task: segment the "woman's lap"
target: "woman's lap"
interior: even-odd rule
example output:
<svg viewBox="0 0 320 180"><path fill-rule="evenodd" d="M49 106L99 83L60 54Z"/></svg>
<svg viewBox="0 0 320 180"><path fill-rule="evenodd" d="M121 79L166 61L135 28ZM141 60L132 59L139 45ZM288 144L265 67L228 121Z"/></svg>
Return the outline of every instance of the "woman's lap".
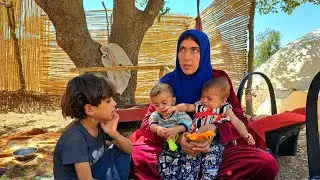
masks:
<svg viewBox="0 0 320 180"><path fill-rule="evenodd" d="M262 150L243 145L239 145L235 146L227 146L224 151L223 155L223 159L219 169L218 179L239 179L243 178L244 179L248 178L253 179L264 179L268 180L270 179L274 179L278 171L278 166L276 161L273 156ZM160 179L159 173L156 167L158 157L162 150L162 148L160 145L148 144L133 145L133 153L132 155L136 179Z"/></svg>
<svg viewBox="0 0 320 180"><path fill-rule="evenodd" d="M132 170L135 177L135 179L144 180L159 180L160 176L157 168L158 162L158 158L160 154L162 151L162 145L144 143L146 144L134 144L133 142L132 159L132 163L134 167L130 170Z"/></svg>
<svg viewBox="0 0 320 180"><path fill-rule="evenodd" d="M223 159L219 169L218 179L249 179L270 180L274 179L278 171L278 166L276 161L274 157L266 152L260 149L252 148L248 146L244 145L238 145L236 146L227 146L224 151L223 155Z"/></svg>

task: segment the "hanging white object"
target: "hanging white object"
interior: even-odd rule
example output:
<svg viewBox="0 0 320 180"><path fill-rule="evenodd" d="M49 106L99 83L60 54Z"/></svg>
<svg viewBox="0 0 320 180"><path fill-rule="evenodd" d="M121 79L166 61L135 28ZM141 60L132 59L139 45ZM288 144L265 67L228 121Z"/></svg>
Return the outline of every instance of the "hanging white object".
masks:
<svg viewBox="0 0 320 180"><path fill-rule="evenodd" d="M102 46L100 49L103 55L102 55L101 59L102 63L105 67L120 66L131 66L133 65L131 61L124 50L118 45L114 43L110 43L110 44ZM107 71L108 78L116 85L116 91L121 95L124 91L128 85L131 75L130 70L123 70L119 71Z"/></svg>

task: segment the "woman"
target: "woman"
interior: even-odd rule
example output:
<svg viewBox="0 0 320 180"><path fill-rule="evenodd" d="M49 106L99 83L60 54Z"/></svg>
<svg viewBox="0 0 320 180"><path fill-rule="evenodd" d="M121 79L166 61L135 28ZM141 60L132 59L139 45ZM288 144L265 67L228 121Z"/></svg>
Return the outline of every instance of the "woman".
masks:
<svg viewBox="0 0 320 180"><path fill-rule="evenodd" d="M210 79L223 76L228 78L230 85L231 82L227 74L220 70L216 70L212 69L210 57L210 46L208 36L200 31L196 30L186 30L179 38L177 47L176 69L162 78L159 82L167 83L172 86L176 98L177 104L182 103L194 103L200 99L201 89L204 83ZM269 154L262 150L250 147L246 145L233 145L233 143L228 143L223 154L223 159L219 170L218 179L242 179L274 179L278 170L278 166L275 159ZM134 173L137 179L160 179L156 168L157 164L157 157L161 151L162 140L155 134L151 132L147 125L147 120L149 116L155 109L150 106L144 119L141 128L131 135L130 139L133 144L133 150L132 154L134 169ZM184 152L190 155L196 155L202 152L208 151L211 140L199 144L193 145L186 141L186 137L182 136L177 142L181 147ZM227 143L239 138L238 134L230 123L221 123L218 127L222 143ZM231 85L230 93L228 101L232 106L237 117L247 124L247 120L243 115L243 111ZM265 147L265 143L258 138L256 140L259 147ZM216 129L214 125L209 125L207 129L216 131Z"/></svg>

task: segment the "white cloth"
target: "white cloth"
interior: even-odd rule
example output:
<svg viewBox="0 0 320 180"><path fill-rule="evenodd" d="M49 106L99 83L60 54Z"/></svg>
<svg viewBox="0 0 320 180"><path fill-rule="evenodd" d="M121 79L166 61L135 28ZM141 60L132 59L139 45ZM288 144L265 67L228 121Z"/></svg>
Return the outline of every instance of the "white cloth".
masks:
<svg viewBox="0 0 320 180"><path fill-rule="evenodd" d="M118 45L114 43L111 43L107 45L103 45L100 49L103 55L102 55L101 59L102 63L105 67L120 66L131 66L133 65L131 61L124 50ZM116 91L121 95L124 91L128 85L131 75L130 70L124 70L120 71L107 71L108 78L116 85Z"/></svg>

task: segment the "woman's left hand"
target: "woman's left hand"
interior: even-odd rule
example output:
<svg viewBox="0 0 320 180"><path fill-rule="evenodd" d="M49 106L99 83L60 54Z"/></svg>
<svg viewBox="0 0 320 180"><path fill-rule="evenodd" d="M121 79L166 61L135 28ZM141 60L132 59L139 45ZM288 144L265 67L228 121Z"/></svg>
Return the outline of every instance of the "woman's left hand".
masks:
<svg viewBox="0 0 320 180"><path fill-rule="evenodd" d="M193 146L192 149L194 151L195 151L203 153L209 152L211 141L212 143L212 139L207 139L209 140L198 142L191 142L189 143Z"/></svg>
<svg viewBox="0 0 320 180"><path fill-rule="evenodd" d="M213 139L208 139L208 140L200 142L191 142L191 145L195 146L192 149L192 150L202 152L200 153L205 153L209 151L210 147L210 145ZM200 127L196 133L201 133L207 131L211 131L216 132L216 126L213 124L207 124L209 125L205 125L201 127Z"/></svg>
<svg viewBox="0 0 320 180"><path fill-rule="evenodd" d="M119 115L116 113L115 113L113 118L112 119L112 120L100 122L100 124L104 132L111 136L112 136L118 133L117 128L118 123L119 119Z"/></svg>

